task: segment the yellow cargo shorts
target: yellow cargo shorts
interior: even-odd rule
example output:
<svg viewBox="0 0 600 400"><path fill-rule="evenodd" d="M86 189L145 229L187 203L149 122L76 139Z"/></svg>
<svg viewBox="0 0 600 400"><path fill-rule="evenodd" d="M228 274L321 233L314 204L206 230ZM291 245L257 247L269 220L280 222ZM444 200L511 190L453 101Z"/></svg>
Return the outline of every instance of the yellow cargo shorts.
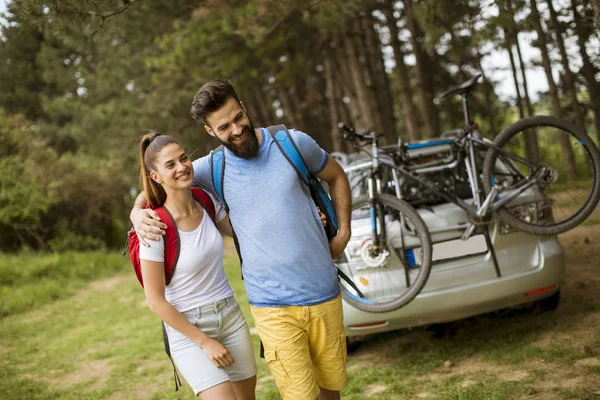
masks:
<svg viewBox="0 0 600 400"><path fill-rule="evenodd" d="M255 324L264 347L264 356L283 400L316 400L321 388L333 391L339 391L346 385L346 345L341 296L338 296L332 300L312 306L260 307L250 307Z"/></svg>

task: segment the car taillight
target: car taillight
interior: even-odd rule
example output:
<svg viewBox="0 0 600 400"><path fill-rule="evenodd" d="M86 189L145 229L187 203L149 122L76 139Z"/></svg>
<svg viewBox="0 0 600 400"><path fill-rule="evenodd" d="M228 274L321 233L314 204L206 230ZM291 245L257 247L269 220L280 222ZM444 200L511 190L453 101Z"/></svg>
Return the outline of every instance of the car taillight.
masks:
<svg viewBox="0 0 600 400"><path fill-rule="evenodd" d="M539 201L525 204L510 208L509 210L513 215L526 222L530 223L534 223L538 225L546 223L547 224L553 223L554 219L551 204L546 201ZM507 234L517 231L515 229L505 222L501 220L500 229L500 234Z"/></svg>
<svg viewBox="0 0 600 400"><path fill-rule="evenodd" d="M533 290L525 293L526 296L531 296L543 293L554 289L557 288L558 285L554 285L550 286Z"/></svg>

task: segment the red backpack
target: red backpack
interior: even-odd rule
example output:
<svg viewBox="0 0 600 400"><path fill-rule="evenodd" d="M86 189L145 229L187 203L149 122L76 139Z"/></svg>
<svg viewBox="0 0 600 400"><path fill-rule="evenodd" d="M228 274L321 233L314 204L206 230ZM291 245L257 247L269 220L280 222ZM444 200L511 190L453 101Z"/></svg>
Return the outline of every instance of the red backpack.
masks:
<svg viewBox="0 0 600 400"><path fill-rule="evenodd" d="M176 267L180 251L179 234L174 220L167 208L162 206L153 209L160 217L162 222L167 225L166 233L162 238L164 243L165 255L165 260L164 264L165 272L165 283L168 287L170 283ZM128 233L128 240L127 244L132 265L135 273L142 287L143 287L143 280L139 255L139 240L133 227ZM201 189L197 188L192 188L192 194L194 198L204 209L215 225L216 212L214 204L209 195Z"/></svg>
<svg viewBox="0 0 600 400"><path fill-rule="evenodd" d="M165 269L165 284L169 285L172 277L175 271L180 252L180 243L179 236L175 221L166 207L163 206L153 209L160 217L162 222L166 224L167 228L163 237L165 254L164 271ZM140 246L138 237L133 227L128 233L127 242L123 254L124 256L128 247L131 261L134 271L142 287L143 287L143 280L139 252ZM215 206L211 198L204 190L197 188L192 188L192 194L194 198L203 208L216 226L216 211ZM166 352L172 363L174 368L175 390L177 391L181 383L171 355L165 324L163 321L162 326L163 339Z"/></svg>

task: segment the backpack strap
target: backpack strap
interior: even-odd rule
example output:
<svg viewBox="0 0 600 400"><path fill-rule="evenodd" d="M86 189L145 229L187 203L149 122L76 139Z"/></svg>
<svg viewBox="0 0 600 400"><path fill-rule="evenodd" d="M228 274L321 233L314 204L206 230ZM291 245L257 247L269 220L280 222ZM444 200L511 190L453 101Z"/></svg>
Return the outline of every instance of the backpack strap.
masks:
<svg viewBox="0 0 600 400"><path fill-rule="evenodd" d="M225 153L223 146L221 145L211 152L210 160L211 176L213 186L217 196L225 208L225 210L229 215L229 208L224 195ZM232 231L234 243L240 261L240 265L242 265L243 261L241 253L240 245L232 223ZM231 215L230 217L230 224L231 222ZM242 280L243 278L243 272L242 274Z"/></svg>
<svg viewBox="0 0 600 400"><path fill-rule="evenodd" d="M222 145L217 148L211 153L210 162L212 183L218 198L225 207L227 213L229 213L229 208L225 200L224 193L223 182L224 184L225 161L225 153Z"/></svg>
<svg viewBox="0 0 600 400"><path fill-rule="evenodd" d="M165 266L165 284L167 287L170 283L178 261L180 253L180 237L173 217L166 207L162 206L153 210L159 215L161 222L166 223L165 235L162 236L165 255L164 268Z"/></svg>
<svg viewBox="0 0 600 400"><path fill-rule="evenodd" d="M284 125L275 125L267 128L275 143L286 159L296 171L302 182L310 188L312 198L320 207L322 212L324 212L328 218L329 227L325 228L327 232L329 229L328 237L333 236L337 233L338 227L337 219L333 205L327 193L315 176L310 173L303 158L290 133Z"/></svg>
<svg viewBox="0 0 600 400"><path fill-rule="evenodd" d="M213 222L216 226L216 209L214 203L209 195L202 189L193 187L191 190L192 191L192 195L197 202L202 206Z"/></svg>
<svg viewBox="0 0 600 400"><path fill-rule="evenodd" d="M287 128L283 125L275 125L267 128L268 132L270 133L275 143L289 163L293 166L302 181L307 185L309 185L310 174L306 165L302 157Z"/></svg>
<svg viewBox="0 0 600 400"><path fill-rule="evenodd" d="M178 375L176 367L170 351L170 346L167 333L166 326L164 322L162 322L162 332L164 345L166 354L167 354L173 366L174 372L175 391L178 391L179 387L183 386L182 385L179 375Z"/></svg>

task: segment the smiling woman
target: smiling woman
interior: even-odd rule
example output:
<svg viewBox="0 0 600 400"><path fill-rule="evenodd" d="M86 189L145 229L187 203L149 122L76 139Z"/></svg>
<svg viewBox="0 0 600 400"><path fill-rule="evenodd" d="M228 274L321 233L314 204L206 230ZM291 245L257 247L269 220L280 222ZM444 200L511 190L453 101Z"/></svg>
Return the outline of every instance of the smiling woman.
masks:
<svg viewBox="0 0 600 400"><path fill-rule="evenodd" d="M208 218L201 204L192 196L193 165L183 147L172 137L153 132L143 137L140 147L141 178L148 205L154 209L159 207L171 217L176 239L149 240L149 246L140 246L139 255L143 285L149 307L163 322L172 358L179 371L192 388L195 395L202 393L202 399L253 400L256 381L256 368L249 330L223 269L223 240L219 232L230 233L229 220L222 206L211 197L216 212ZM167 279L165 275L165 266L168 259L167 245L170 252L177 247L177 255Z"/></svg>

